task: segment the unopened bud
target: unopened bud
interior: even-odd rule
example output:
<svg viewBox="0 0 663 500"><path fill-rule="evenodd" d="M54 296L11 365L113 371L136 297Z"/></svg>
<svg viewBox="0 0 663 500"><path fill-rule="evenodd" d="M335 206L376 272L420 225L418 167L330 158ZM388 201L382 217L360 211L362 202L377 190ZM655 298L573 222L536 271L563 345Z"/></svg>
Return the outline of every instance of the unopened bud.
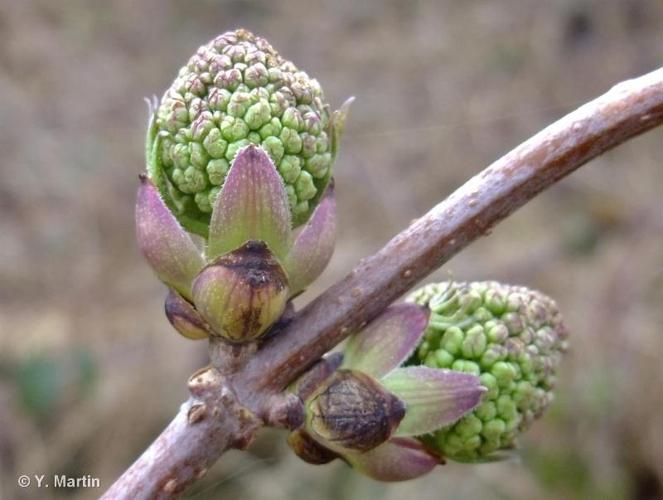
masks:
<svg viewBox="0 0 663 500"><path fill-rule="evenodd" d="M322 391L315 395L308 404L308 430L321 439L347 449L364 451L374 448L388 439L405 415L405 406L398 398L389 392L373 378L361 372L346 370L339 370L330 379Z"/></svg>
<svg viewBox="0 0 663 500"><path fill-rule="evenodd" d="M447 368L477 375L487 391L478 407L455 423L438 430L425 443L450 458L463 461L484 460L498 450L512 447L517 436L531 425L534 419L540 416L552 401L555 371L567 346L567 331L554 301L541 293L522 287L503 285L495 282L461 283L452 282L428 285L413 293L409 300L428 307L431 313L428 327L418 349L408 363L425 365L434 368Z"/></svg>
<svg viewBox="0 0 663 500"><path fill-rule="evenodd" d="M221 256L202 270L193 283L193 303L203 319L209 324L213 332L231 342L238 343L254 340L264 333L284 312L288 298L288 281L285 272L263 242L249 241L237 250Z"/></svg>

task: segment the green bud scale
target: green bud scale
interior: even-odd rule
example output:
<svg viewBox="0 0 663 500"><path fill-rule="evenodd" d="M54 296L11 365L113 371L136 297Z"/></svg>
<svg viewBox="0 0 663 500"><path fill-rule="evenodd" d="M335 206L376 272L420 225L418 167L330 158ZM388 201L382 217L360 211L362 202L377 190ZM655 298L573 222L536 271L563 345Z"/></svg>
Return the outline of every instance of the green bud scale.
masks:
<svg viewBox="0 0 663 500"><path fill-rule="evenodd" d="M425 442L449 458L461 461L484 460L497 450L511 448L517 435L529 427L533 420L540 416L553 400L552 390L555 384L555 371L567 346L567 331L554 301L541 293L522 287L503 285L495 282L462 283L448 282L426 286L414 292L408 300L428 307L431 314L423 339L407 364L422 364L435 368L444 368L476 375L487 390L479 406L452 425L443 428L424 438Z"/></svg>
<svg viewBox="0 0 663 500"><path fill-rule="evenodd" d="M291 209L293 226L298 226L307 220L331 178L331 167L342 122L341 116L330 112L319 83L297 68L293 63L282 58L267 41L242 29L221 35L198 49L163 96L150 127L147 140L148 170L166 202L187 230L206 236L214 203L233 160L239 150L250 144L260 145L270 156L283 180Z"/></svg>

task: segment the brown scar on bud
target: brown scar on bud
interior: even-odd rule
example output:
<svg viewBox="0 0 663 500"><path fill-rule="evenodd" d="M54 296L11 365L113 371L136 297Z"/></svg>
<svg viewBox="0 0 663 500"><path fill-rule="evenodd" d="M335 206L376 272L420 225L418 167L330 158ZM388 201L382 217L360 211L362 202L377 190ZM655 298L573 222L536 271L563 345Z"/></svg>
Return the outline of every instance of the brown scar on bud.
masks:
<svg viewBox="0 0 663 500"><path fill-rule="evenodd" d="M265 243L261 241L249 241L237 250L219 258L218 263L236 271L251 289L250 307L247 307L241 317L242 334L238 338L246 338L253 331L261 327L260 320L262 308L253 306L255 299L261 289L272 289L279 292L286 288L288 282L287 277L283 269L268 249Z"/></svg>
<svg viewBox="0 0 663 500"><path fill-rule="evenodd" d="M211 268L218 266L230 271L236 276L238 286L243 287L250 292L236 318L226 326L226 330L232 332L232 338L226 337L229 342L239 343L256 338L256 332L263 330L268 326L263 324L263 310L271 305L262 303L265 297L276 297L282 294L287 294L288 284L288 279L284 269L263 241L250 240L239 248L218 258L206 267Z"/></svg>
<svg viewBox="0 0 663 500"><path fill-rule="evenodd" d="M249 240L245 244L234 251L223 255L214 261L211 265L222 265L228 268L237 270L239 275L252 287L259 288L265 288L271 286L276 286L279 291L287 286L287 277L281 266L263 241L255 240Z"/></svg>

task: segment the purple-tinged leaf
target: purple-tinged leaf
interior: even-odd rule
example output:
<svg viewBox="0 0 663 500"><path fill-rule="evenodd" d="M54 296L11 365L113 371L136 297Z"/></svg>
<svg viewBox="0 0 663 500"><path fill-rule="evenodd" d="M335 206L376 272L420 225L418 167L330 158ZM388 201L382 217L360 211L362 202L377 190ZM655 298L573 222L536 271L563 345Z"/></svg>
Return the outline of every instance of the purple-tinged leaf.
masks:
<svg viewBox="0 0 663 500"><path fill-rule="evenodd" d="M363 453L349 453L344 455L345 460L358 471L376 480L392 482L410 480L426 474L440 463L439 459L427 452L421 442L412 438L392 438L378 447Z"/></svg>
<svg viewBox="0 0 663 500"><path fill-rule="evenodd" d="M193 306L176 292L170 289L165 302L165 311L167 318L173 327L183 336L193 340L196 340L208 338L209 334L208 327Z"/></svg>
<svg viewBox="0 0 663 500"><path fill-rule="evenodd" d="M285 261L284 266L288 274L291 290L293 295L303 290L313 282L324 270L332 256L336 237L336 204L333 191L333 185L329 185L322 199L309 220L298 235Z"/></svg>
<svg viewBox="0 0 663 500"><path fill-rule="evenodd" d="M372 375L377 378L384 376L405 361L412 353L418 344L427 325L428 317L428 312L416 304L397 304L389 307L377 318L362 330L349 338L344 353L343 367L358 370Z"/></svg>
<svg viewBox="0 0 663 500"><path fill-rule="evenodd" d="M214 332L231 342L240 343L255 339L261 335L280 318L286 307L288 294L287 278L279 263L261 241L249 241L237 250L223 255L202 270L195 279L192 287L193 303L203 319L207 322Z"/></svg>
<svg viewBox="0 0 663 500"><path fill-rule="evenodd" d="M250 144L237 153L220 192L215 201L210 223L207 253L209 260L236 249L251 239L264 241L272 252L280 259L284 258L289 247L291 232L291 218L287 195L283 182L268 154L259 147Z"/></svg>
<svg viewBox="0 0 663 500"><path fill-rule="evenodd" d="M194 278L204 265L204 261L198 249L187 232L182 228L161 198L154 184L145 176L141 176L135 215L137 240L143 254L161 281L174 289L186 299L191 299L191 285Z"/></svg>
<svg viewBox="0 0 663 500"><path fill-rule="evenodd" d="M417 436L432 432L455 422L465 414L473 409L480 403L482 395L486 389L482 386L478 377L470 374L448 370L417 366L396 369L381 380L383 385L406 404L406 414L395 432L395 436Z"/></svg>

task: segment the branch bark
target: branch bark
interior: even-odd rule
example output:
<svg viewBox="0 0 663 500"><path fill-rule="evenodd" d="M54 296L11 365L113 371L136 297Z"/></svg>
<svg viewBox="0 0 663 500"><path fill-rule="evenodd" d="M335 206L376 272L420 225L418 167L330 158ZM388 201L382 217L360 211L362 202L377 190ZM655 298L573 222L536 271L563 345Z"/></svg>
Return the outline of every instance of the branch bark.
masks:
<svg viewBox="0 0 663 500"><path fill-rule="evenodd" d="M663 123L663 72L662 68L644 76L618 84L602 96L584 105L543 130L485 169L387 243L378 253L361 261L346 277L310 303L277 335L269 339L234 373L212 376L214 383L199 385L174 419L161 435L102 498L172 498L197 479L228 447L245 447L261 424L273 424L266 409L288 384L352 332L357 331L419 281L536 195L590 160L629 139ZM204 405L204 418L191 422L191 412L200 404Z"/></svg>

